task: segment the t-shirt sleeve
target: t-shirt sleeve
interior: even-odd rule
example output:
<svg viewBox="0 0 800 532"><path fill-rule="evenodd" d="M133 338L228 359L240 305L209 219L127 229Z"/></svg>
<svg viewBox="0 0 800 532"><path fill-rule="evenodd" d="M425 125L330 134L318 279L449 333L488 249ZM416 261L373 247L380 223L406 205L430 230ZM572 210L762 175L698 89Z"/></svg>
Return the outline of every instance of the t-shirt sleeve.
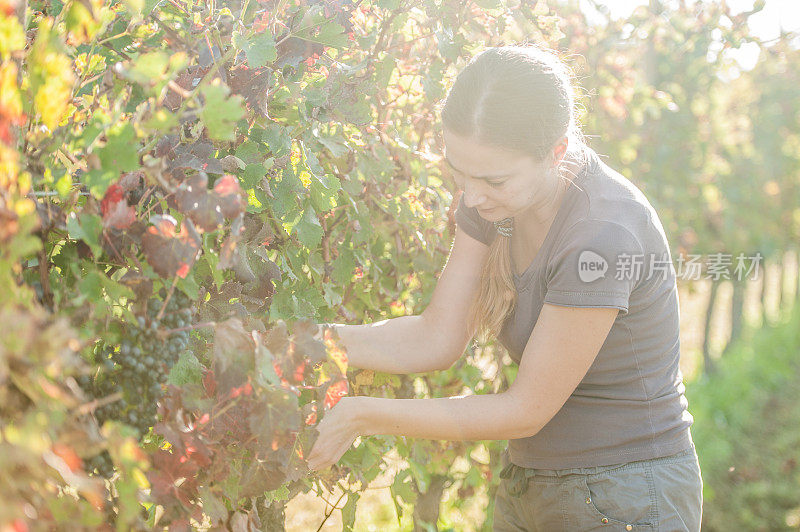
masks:
<svg viewBox="0 0 800 532"><path fill-rule="evenodd" d="M615 222L585 219L571 226L562 237L551 255L546 268L547 289L544 302L562 306L583 307L619 308L623 314L628 312L629 298L642 273L634 266L643 260L643 250L636 238L626 227Z"/></svg>
<svg viewBox="0 0 800 532"><path fill-rule="evenodd" d="M457 226L472 237L488 246L492 243L497 233L496 229L492 223L482 218L475 207L470 208L465 205L463 194L462 194L455 212L455 221Z"/></svg>

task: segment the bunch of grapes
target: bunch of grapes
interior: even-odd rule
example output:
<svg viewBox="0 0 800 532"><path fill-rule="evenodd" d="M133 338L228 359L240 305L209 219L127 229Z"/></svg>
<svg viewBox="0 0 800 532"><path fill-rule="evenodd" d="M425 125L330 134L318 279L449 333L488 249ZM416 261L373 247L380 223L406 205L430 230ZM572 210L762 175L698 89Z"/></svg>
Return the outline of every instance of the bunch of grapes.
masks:
<svg viewBox="0 0 800 532"><path fill-rule="evenodd" d="M160 299L151 299L147 305L147 315L137 317L138 327L134 327L112 356L114 361L120 368L130 395L137 398L135 405L127 410L123 421L145 433L155 420L156 403L162 392L162 385L167 379L170 370L181 354L188 347L189 335L187 330L170 331L189 327L193 320L193 312L190 299L180 291L175 291L166 306L162 318L158 319L163 303Z"/></svg>
<svg viewBox="0 0 800 532"><path fill-rule="evenodd" d="M193 322L194 314L189 297L176 290L164 309L162 317L158 317L164 302L158 297L148 301L146 315L137 317L137 326L131 327L119 346L100 345L95 354L96 371L94 377L82 376L79 380L79 384L88 396L96 399L120 397L112 401L105 400L93 411L98 422L101 426L106 420L118 420L136 429L141 438L156 421L157 403L162 393L162 387L175 363L188 346L189 336L188 328ZM95 468L102 476L108 476L112 470L110 457L105 451L89 461L90 470ZM162 290L161 297L166 295Z"/></svg>
<svg viewBox="0 0 800 532"><path fill-rule="evenodd" d="M85 469L89 472L96 472L97 474L106 478L110 478L113 474L114 470L113 462L109 453L105 449L102 452L88 459L87 458Z"/></svg>
<svg viewBox="0 0 800 532"><path fill-rule="evenodd" d="M95 354L95 359L99 367L93 376L85 375L79 376L77 380L85 395L92 400L97 400L99 404L94 410L94 415L101 426L107 419L121 419L127 406L122 387L117 382L114 364L110 357L113 350L108 346L101 346ZM108 452L105 450L87 460L86 469L90 472L96 470L98 474L108 478L113 474L113 463Z"/></svg>

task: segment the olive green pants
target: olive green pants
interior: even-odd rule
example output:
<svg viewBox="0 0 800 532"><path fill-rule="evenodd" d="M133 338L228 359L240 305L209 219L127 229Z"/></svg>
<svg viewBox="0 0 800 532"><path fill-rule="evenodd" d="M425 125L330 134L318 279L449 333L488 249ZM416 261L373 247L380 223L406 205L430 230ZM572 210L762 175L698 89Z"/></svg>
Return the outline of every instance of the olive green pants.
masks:
<svg viewBox="0 0 800 532"><path fill-rule="evenodd" d="M525 468L508 463L500 475L501 481L496 495L493 532L522 531L684 531L695 532L700 530L702 511L702 481L697 455L693 448L671 456L608 466L554 470Z"/></svg>

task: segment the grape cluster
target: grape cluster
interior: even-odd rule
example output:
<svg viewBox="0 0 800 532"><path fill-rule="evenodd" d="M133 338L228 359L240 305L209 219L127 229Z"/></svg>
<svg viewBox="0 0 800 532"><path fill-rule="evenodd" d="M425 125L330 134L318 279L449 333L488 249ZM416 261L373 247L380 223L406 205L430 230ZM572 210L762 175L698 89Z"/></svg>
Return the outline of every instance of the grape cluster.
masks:
<svg viewBox="0 0 800 532"><path fill-rule="evenodd" d="M104 451L86 460L86 464L85 468L87 472L92 472L96 471L98 475L108 478L112 476L114 471L113 462L108 451Z"/></svg>
<svg viewBox="0 0 800 532"><path fill-rule="evenodd" d="M130 328L119 346L99 345L94 354L96 372L92 377L81 376L78 383L89 397L100 399L118 394L120 398L112 401L105 401L93 411L99 425L108 420L119 420L136 429L141 438L156 421L157 403L171 368L188 346L189 332L185 330L171 331L191 326L194 314L189 297L176 289L166 306L162 318L158 319L163 303L162 299L166 294L162 291L159 298L148 300L146 315L137 317L137 325ZM105 451L88 461L89 470L95 469L105 477L112 469L110 457Z"/></svg>
<svg viewBox="0 0 800 532"><path fill-rule="evenodd" d="M109 419L122 419L124 415L127 405L123 389L118 382L118 374L117 369L111 357L113 350L110 346L100 345L94 355L97 368L94 375L80 375L76 380L89 400L97 400L99 404L94 409L94 415L100 425ZM113 473L113 463L108 452L104 451L86 460L86 471L91 472L96 471L99 475L109 478Z"/></svg>
<svg viewBox="0 0 800 532"><path fill-rule="evenodd" d="M166 380L170 370L181 354L188 347L189 333L185 330L169 333L174 329L182 329L192 324L193 312L190 299L180 291L175 291L166 306L162 319L157 319L163 305L162 299L154 298L147 302L147 315L137 317L138 326L131 329L129 334L112 355L113 360L119 365L127 387L137 399L135 408L129 408L123 420L143 433L154 423L156 411L156 402L162 391L162 385Z"/></svg>
<svg viewBox="0 0 800 532"><path fill-rule="evenodd" d="M118 380L118 371L110 355L113 351L107 346L101 346L95 356L95 360L99 362L100 370L92 377L83 375L78 378L78 383L89 398L99 400L100 404L94 409L94 414L100 425L107 419L120 419L127 407L127 403L124 396L124 391ZM114 401L112 396L121 398Z"/></svg>

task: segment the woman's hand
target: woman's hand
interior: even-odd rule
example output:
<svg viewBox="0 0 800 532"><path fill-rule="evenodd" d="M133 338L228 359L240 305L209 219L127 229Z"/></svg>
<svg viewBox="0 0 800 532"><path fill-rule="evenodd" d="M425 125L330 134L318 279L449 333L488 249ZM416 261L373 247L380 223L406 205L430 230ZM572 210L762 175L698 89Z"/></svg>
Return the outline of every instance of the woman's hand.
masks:
<svg viewBox="0 0 800 532"><path fill-rule="evenodd" d="M361 421L359 414L358 401L361 397L342 397L336 405L330 410L316 427L320 433L308 457L308 464L310 469L315 470L323 469L336 463L354 442L355 438L362 434Z"/></svg>

